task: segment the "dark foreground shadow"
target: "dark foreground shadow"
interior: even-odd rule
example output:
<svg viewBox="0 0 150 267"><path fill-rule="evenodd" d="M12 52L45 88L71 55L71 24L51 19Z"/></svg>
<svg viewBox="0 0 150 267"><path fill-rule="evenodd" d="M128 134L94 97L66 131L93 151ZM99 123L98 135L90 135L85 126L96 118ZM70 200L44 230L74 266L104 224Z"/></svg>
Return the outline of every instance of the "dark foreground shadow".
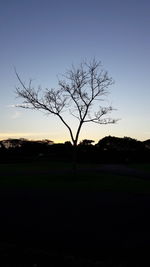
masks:
<svg viewBox="0 0 150 267"><path fill-rule="evenodd" d="M50 266L64 264L67 266L95 266L97 261L97 266L143 266L144 262L150 261L149 257L150 239L150 217L149 213L150 201L150 195L141 195L122 193L76 192L57 192L45 190L0 190L0 261L13 262L17 260L38 264L37 266L45 266L44 262L54 263ZM122 263L127 265L118 265Z"/></svg>

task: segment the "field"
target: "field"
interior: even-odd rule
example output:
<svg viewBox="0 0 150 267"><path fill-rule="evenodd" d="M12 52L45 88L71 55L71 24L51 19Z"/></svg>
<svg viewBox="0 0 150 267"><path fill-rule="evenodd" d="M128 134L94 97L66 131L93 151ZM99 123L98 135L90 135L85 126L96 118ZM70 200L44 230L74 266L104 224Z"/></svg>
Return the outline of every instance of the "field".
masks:
<svg viewBox="0 0 150 267"><path fill-rule="evenodd" d="M134 173L136 174L138 170L144 170L148 176L150 171L150 164L128 165L121 167L117 165L110 166L112 165L96 165L78 164L76 174L73 172L71 163L63 162L46 162L40 161L38 162L24 163L4 164L0 164L0 174L1 172L0 185L1 187L32 188L46 188L58 190L96 190L100 191L123 192L146 193L150 193L150 180L137 177ZM120 168L118 173L117 170L118 168ZM114 172L114 166L116 167Z"/></svg>
<svg viewBox="0 0 150 267"><path fill-rule="evenodd" d="M37 266L47 266L45 262L49 262L50 266L93 266L144 266L149 259L150 239L150 229L149 231L150 220L149 214L150 196L149 165L106 165L96 165L78 164L76 173L73 172L71 163L63 162L52 162L38 161L38 162L6 164L0 164L0 213L1 217L0 226L0 260L16 262L16 258L20 260L25 259L33 266L33 262ZM145 253L143 257L141 253Z"/></svg>

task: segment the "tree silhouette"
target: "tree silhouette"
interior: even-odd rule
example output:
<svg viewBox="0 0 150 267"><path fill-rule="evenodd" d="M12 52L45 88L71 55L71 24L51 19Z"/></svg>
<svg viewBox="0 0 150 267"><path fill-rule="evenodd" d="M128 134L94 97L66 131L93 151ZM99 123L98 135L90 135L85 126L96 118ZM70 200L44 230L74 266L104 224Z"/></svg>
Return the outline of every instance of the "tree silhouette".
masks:
<svg viewBox="0 0 150 267"><path fill-rule="evenodd" d="M27 87L24 83L17 72L15 71L20 84L16 89L17 96L23 99L23 104L19 105L19 107L39 110L43 110L58 117L63 124L65 125L69 132L73 146L76 148L78 141L80 132L84 123L94 122L92 123L104 124L115 123L116 120L105 116L113 110L112 106L102 107L101 105L97 111L96 109L97 104L94 106L95 103L99 101L104 100L104 98L108 93L108 87L113 84L113 79L109 77L107 71L103 70L101 63L93 59L92 61L88 62L85 61L80 64L78 68L74 67L74 66L63 75L63 79L59 79L58 82L59 89L45 89L44 91L39 88L36 90L32 85L31 79ZM64 111L68 111L71 116L75 117L78 121L78 125L75 133L73 133L72 127L67 121Z"/></svg>
<svg viewBox="0 0 150 267"><path fill-rule="evenodd" d="M81 146L91 146L93 142L94 143L96 141L93 140L86 139L82 140L79 144Z"/></svg>

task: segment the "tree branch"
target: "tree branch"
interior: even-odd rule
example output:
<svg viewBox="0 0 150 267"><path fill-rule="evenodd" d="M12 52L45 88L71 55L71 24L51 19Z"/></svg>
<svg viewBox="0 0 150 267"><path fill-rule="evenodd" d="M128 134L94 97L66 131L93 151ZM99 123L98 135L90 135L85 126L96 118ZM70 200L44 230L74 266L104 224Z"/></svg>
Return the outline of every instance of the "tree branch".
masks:
<svg viewBox="0 0 150 267"><path fill-rule="evenodd" d="M114 83L111 77L109 77L107 72L102 69L101 62L94 60L88 63L86 62L81 63L78 68L72 67L64 76L67 80L58 80L59 89L46 89L43 93L41 98L41 87L36 90L32 87L32 80L29 81L28 87L23 83L15 68L15 73L19 82L21 87L16 88L17 96L24 100L23 104L19 105L20 107L25 108L32 109L43 110L51 114L58 116L62 122L69 131L70 136L73 143L75 145L77 144L80 132L83 124L85 123L92 122L100 124L105 124L114 123L118 121L110 118L104 118L108 113L112 112L113 108L111 107L100 107L100 111L95 112L93 116L91 114L92 108L94 111L94 105L95 101L99 101L104 100L103 97L108 94L108 87ZM66 121L63 115L62 117L62 112L67 111L74 117L79 120L79 123L74 137L73 133L72 128Z"/></svg>

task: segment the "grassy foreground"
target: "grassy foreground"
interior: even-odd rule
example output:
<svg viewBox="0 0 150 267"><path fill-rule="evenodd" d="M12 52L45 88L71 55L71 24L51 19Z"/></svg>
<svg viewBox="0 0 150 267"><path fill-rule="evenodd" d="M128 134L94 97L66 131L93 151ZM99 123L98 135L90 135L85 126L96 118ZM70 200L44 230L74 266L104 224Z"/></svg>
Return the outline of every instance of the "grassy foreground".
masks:
<svg viewBox="0 0 150 267"><path fill-rule="evenodd" d="M133 164L130 166L139 170L142 170L150 172L150 164L146 163L142 163L144 164Z"/></svg>
<svg viewBox="0 0 150 267"><path fill-rule="evenodd" d="M79 165L78 171L75 176L72 171L72 166L70 163L58 162L44 162L39 162L24 163L6 164L0 164L0 187L23 188L45 188L53 190L96 190L100 191L123 192L146 193L150 193L150 181L147 181L130 176L116 175L109 173L99 172L95 172L93 167L93 172L86 170L86 167L89 167L89 165ZM84 171L80 172L80 167L84 167Z"/></svg>

